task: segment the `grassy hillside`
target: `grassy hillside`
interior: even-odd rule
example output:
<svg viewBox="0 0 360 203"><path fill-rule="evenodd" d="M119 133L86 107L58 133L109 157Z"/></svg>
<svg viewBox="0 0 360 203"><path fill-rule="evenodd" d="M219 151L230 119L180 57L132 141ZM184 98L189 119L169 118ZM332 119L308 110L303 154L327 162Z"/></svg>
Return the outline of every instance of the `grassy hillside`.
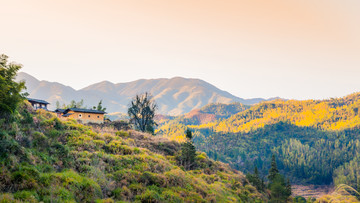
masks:
<svg viewBox="0 0 360 203"><path fill-rule="evenodd" d="M360 201L360 195L358 191L357 191L353 188L347 185L341 184L335 189L335 191L330 194L322 196L322 197L317 200L317 202L322 203L340 202L349 203L355 203Z"/></svg>
<svg viewBox="0 0 360 203"><path fill-rule="evenodd" d="M0 120L0 202L15 202L19 201L32 202L111 202L115 201L126 202L225 202L250 202L261 201L263 197L246 179L243 174L220 162L211 161L204 153L197 153L194 170L186 171L177 163L177 157L180 150L180 143L132 131L117 131L112 128L94 128L76 123L75 120L61 121L51 113L42 110L35 112L26 104L21 107L18 114L13 121Z"/></svg>
<svg viewBox="0 0 360 203"><path fill-rule="evenodd" d="M211 158L229 163L234 168L248 172L253 170L256 165L262 174L266 173L269 167L271 154L276 154L280 168L294 183L331 184L335 178L337 184L346 183L359 190L360 181L355 177L360 177L359 171L353 170L353 165L360 155L360 117L359 113L360 103L360 92L341 98L325 100L289 101L280 100L258 104L245 111L236 114L227 119L220 119L214 122L197 125L169 122L161 126L158 131L171 139L182 140L183 130L191 127L195 132L194 142L199 149L207 153ZM348 174L346 170L352 170L353 176L345 179L342 174Z"/></svg>

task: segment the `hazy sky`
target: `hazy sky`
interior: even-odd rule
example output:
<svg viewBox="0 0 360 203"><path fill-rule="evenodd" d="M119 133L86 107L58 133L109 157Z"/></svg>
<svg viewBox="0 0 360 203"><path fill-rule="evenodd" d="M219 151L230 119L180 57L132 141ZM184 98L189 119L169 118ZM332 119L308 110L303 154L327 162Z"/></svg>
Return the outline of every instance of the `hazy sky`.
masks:
<svg viewBox="0 0 360 203"><path fill-rule="evenodd" d="M280 1L266 0L217 0L138 0L0 0L1 13L0 52L9 55L11 60L25 65L22 70L42 80L55 81L80 89L90 84L106 80L116 83L145 78L168 78L176 76L202 79L237 96L245 98L277 96L298 99L340 97L360 90L360 0L284 0Z"/></svg>

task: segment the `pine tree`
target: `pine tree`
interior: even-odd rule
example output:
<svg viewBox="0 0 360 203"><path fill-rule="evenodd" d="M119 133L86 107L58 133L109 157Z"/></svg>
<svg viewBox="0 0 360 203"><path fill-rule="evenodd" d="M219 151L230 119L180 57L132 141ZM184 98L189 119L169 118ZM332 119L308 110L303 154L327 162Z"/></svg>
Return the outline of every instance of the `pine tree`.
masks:
<svg viewBox="0 0 360 203"><path fill-rule="evenodd" d="M287 180L286 186L286 190L287 196L291 196L292 192L290 181L289 177Z"/></svg>
<svg viewBox="0 0 360 203"><path fill-rule="evenodd" d="M187 141L186 142L182 144L181 151L181 155L180 160L181 158L181 163L187 171L188 170L189 170L194 166L195 162L196 153L196 149L192 142L192 134L191 130L187 129L186 132Z"/></svg>
<svg viewBox="0 0 360 203"><path fill-rule="evenodd" d="M268 179L272 182L273 182L275 178L279 173L278 169L277 168L276 160L275 155L272 155L271 166L270 170L269 171Z"/></svg>
<svg viewBox="0 0 360 203"><path fill-rule="evenodd" d="M189 129L187 129L186 132L186 138L190 140L192 139L192 131Z"/></svg>
<svg viewBox="0 0 360 203"><path fill-rule="evenodd" d="M263 179L260 178L259 172L257 167L255 164L254 173L255 174L250 174L249 172L246 176L246 177L252 185L256 187L258 191L263 191L265 187L263 180Z"/></svg>

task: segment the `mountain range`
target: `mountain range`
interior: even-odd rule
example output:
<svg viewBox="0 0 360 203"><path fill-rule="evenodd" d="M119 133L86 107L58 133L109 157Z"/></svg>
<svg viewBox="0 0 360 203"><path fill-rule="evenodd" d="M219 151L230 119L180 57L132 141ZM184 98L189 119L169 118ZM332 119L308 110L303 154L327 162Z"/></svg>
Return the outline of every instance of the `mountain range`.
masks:
<svg viewBox="0 0 360 203"><path fill-rule="evenodd" d="M159 106L158 113L168 115L178 115L190 112L191 110L198 109L208 104L215 103L222 103L227 104L235 102L250 105L265 101L265 99L261 98L245 99L237 97L210 84L200 79L193 79L178 77L167 79L163 78L159 79L142 79L125 83L113 83L106 81L96 83L79 90L70 87L57 82L41 81L26 73L20 72L17 76L16 81L25 80L28 94L32 98L43 99L51 103L49 109L56 109L55 103L58 101L61 104L67 104L72 100L79 101L83 98L85 106L91 107L97 105L100 100L103 100L103 106L107 107L107 112L126 112L130 101L136 94L147 92L151 93ZM277 99L272 97L270 100Z"/></svg>

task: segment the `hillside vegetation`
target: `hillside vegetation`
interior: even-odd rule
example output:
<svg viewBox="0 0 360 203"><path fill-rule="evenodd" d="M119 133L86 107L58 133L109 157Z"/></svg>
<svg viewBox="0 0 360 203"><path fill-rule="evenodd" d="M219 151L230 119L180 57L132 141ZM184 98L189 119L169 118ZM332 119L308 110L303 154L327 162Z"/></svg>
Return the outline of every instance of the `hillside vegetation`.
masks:
<svg viewBox="0 0 360 203"><path fill-rule="evenodd" d="M242 104L237 102L234 103L228 104L215 103L217 104L209 104L199 109L195 109L188 113L180 116L174 117L167 117L169 118L163 117L157 119L157 123L160 124L160 128L157 129L157 133L162 134L166 134L166 136L172 140L183 142L184 140L184 132L187 128L187 126L207 124L212 123L220 119L224 119L228 118L233 115L246 110L252 106Z"/></svg>
<svg viewBox="0 0 360 203"><path fill-rule="evenodd" d="M111 202L115 201L136 202L247 202L262 201L264 197L247 180L243 174L220 162L211 161L204 153L197 152L194 169L187 171L178 164L177 157L180 150L180 143L133 131L117 131L112 128L99 128L82 125L73 120L61 121L51 113L41 110L34 112L28 104L23 104L11 121L0 120L0 202L15 202L19 201L32 202Z"/></svg>
<svg viewBox="0 0 360 203"><path fill-rule="evenodd" d="M207 153L209 157L229 163L234 168L247 172L252 171L255 165L263 176L269 167L271 154L276 154L279 168L294 183L328 184L333 183L338 184L345 183L359 190L360 183L358 165L360 149L360 92L341 98L325 100L289 101L280 100L258 104L245 111L236 114L227 119L220 119L209 123L196 125L192 124L187 125L179 122L170 121L159 127L158 131L171 139L181 140L183 129L190 128L195 131L194 141L197 148Z"/></svg>

